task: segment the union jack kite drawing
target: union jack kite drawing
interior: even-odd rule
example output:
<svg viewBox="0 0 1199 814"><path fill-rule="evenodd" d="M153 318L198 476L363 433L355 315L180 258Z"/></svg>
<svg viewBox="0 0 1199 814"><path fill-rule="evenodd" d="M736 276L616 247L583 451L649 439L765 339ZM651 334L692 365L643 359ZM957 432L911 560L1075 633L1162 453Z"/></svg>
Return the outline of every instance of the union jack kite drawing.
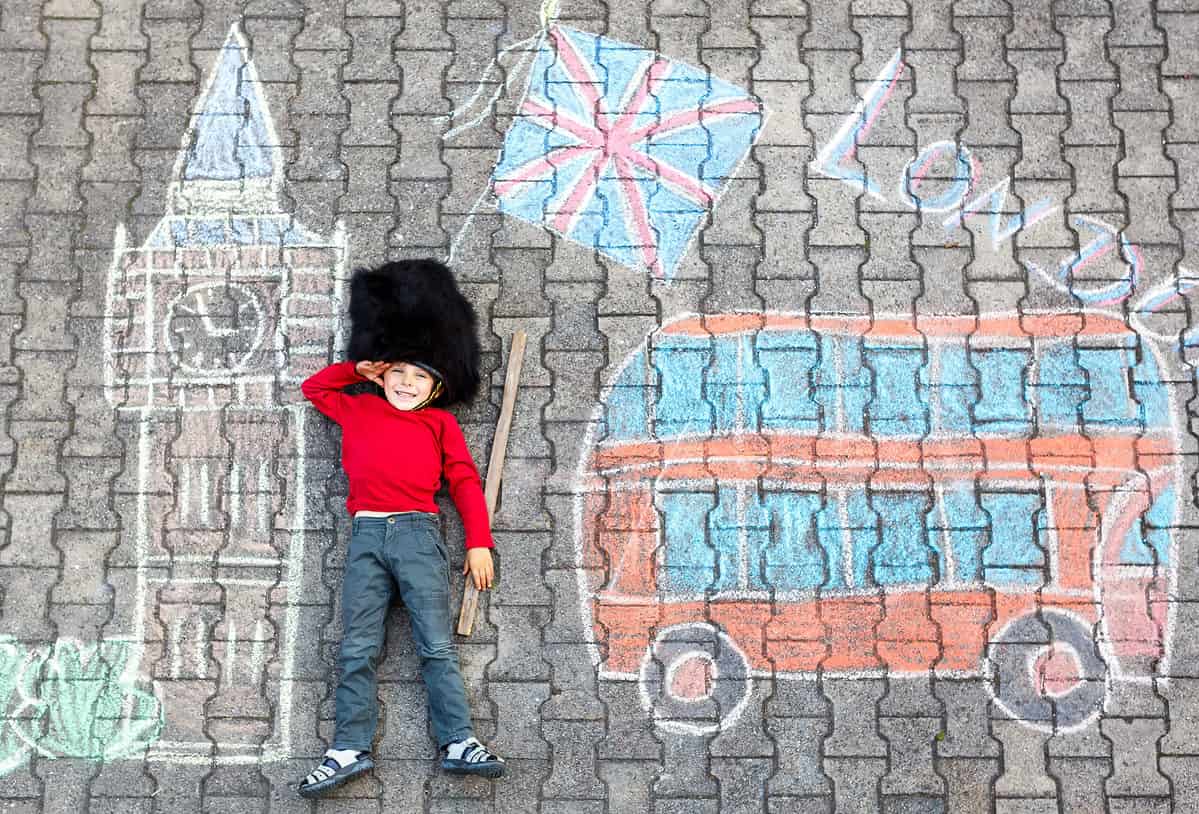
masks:
<svg viewBox="0 0 1199 814"><path fill-rule="evenodd" d="M762 125L762 106L741 89L682 62L659 57L650 50L565 27L551 27L534 61L525 99L507 135L491 180L500 210L595 249L621 263L670 280L706 212L715 203L728 177L748 152Z"/></svg>

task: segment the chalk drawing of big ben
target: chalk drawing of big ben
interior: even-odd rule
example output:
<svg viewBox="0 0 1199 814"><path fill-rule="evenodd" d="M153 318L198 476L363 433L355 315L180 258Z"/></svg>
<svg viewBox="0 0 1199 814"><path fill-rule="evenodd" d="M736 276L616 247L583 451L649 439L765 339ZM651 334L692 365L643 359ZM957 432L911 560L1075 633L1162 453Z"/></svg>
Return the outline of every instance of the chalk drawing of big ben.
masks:
<svg viewBox="0 0 1199 814"><path fill-rule="evenodd" d="M305 541L305 435L311 414L297 398L298 384L338 348L347 241L339 224L329 239L311 233L281 209L282 157L271 116L244 39L235 24L220 51L193 112L170 182L165 214L141 247L127 247L120 227L109 276L105 332L106 394L118 412L137 470L122 504L132 562L129 591L137 597L127 622L139 672L152 680L165 712L165 728L150 755L177 762L249 762L286 756L291 743L293 675Z"/></svg>

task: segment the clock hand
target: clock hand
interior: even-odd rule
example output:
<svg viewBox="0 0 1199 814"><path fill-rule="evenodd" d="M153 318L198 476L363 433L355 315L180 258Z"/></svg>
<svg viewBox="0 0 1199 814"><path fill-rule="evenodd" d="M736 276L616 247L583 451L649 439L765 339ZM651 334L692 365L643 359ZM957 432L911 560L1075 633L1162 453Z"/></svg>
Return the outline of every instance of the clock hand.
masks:
<svg viewBox="0 0 1199 814"><path fill-rule="evenodd" d="M207 334L218 337L227 336L237 333L235 328L217 328L214 324L208 312L205 296L203 293L197 293L196 298L198 308L197 312L200 316L202 325Z"/></svg>

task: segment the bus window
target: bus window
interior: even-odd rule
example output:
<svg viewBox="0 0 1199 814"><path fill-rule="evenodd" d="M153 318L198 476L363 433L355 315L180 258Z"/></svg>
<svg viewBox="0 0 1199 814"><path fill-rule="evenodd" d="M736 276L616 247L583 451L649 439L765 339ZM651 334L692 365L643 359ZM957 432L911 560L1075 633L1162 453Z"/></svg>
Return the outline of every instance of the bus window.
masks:
<svg viewBox="0 0 1199 814"><path fill-rule="evenodd" d="M1025 435L1030 431L1030 406L1025 396L1026 372L1030 356L1028 350L998 348L994 349L976 349L971 351L970 359L980 373L980 400L974 409L974 427L978 432Z"/></svg>
<svg viewBox="0 0 1199 814"><path fill-rule="evenodd" d="M1045 566L1044 552L1038 547L1034 539L1039 511L1043 505L1041 495L1034 493L1004 492L985 492L980 495L982 507L990 516L991 540L982 553L985 583L996 585L1010 584L1037 585L1048 581L1048 572Z"/></svg>
<svg viewBox="0 0 1199 814"><path fill-rule="evenodd" d="M705 394L714 411L715 430L719 435L748 430L757 430L760 426L760 406L765 396L765 374L758 365L755 357L752 336L748 334L737 334L730 336L721 336L714 341L713 363L705 370Z"/></svg>
<svg viewBox="0 0 1199 814"><path fill-rule="evenodd" d="M757 566L761 550L769 541L769 519L764 507L759 504L753 484L740 482L733 485L719 487L716 510L709 515L710 540L717 556L718 566L712 590L723 591L747 587Z"/></svg>
<svg viewBox="0 0 1199 814"><path fill-rule="evenodd" d="M933 509L926 517L930 542L942 552L944 560L943 578L959 582L978 582L982 580L982 552L987 540L986 530L988 522L986 515L976 501L973 486L970 482L959 482L936 488L936 499Z"/></svg>
<svg viewBox="0 0 1199 814"><path fill-rule="evenodd" d="M815 435L819 429L819 412L809 380L818 359L815 339L810 332L786 331L762 331L756 336L757 354L765 376L766 394L762 409L762 429Z"/></svg>
<svg viewBox="0 0 1199 814"><path fill-rule="evenodd" d="M973 431L973 410L980 397L978 391L978 374L970 365L964 341L956 338L952 341L936 341L929 344L929 361L919 369L921 403L928 405L928 414L932 435L967 435Z"/></svg>
<svg viewBox="0 0 1199 814"><path fill-rule="evenodd" d="M627 441L644 439L648 423L647 406L654 395L654 383L646 380L645 353L641 351L632 356L621 371L605 400L604 420L606 433L602 440L615 441Z"/></svg>
<svg viewBox="0 0 1199 814"><path fill-rule="evenodd" d="M940 574L944 572L944 564L939 551L931 544L926 532L925 516L928 506L928 496L922 492L873 492L871 504L880 517L881 541L870 554L870 571L874 584L883 585L902 584L931 584L939 580Z"/></svg>
<svg viewBox="0 0 1199 814"><path fill-rule="evenodd" d="M1147 429L1159 429L1172 428L1171 416L1175 413L1171 408L1171 394L1168 385L1164 382L1155 357L1148 347L1142 346L1140 358L1133 372L1134 380L1134 394L1140 407L1142 424ZM1191 397L1188 392L1184 399Z"/></svg>
<svg viewBox="0 0 1199 814"><path fill-rule="evenodd" d="M1096 425L1110 427L1135 428L1141 426L1140 411L1134 398L1129 374L1133 361L1133 350L1128 348L1091 348L1079 348L1079 362L1088 374L1088 397L1083 404L1083 417L1087 429Z"/></svg>
<svg viewBox="0 0 1199 814"><path fill-rule="evenodd" d="M1161 492L1148 511L1131 526L1124 539L1119 556L1119 563L1125 565L1151 565L1164 566L1169 564L1169 553L1170 535L1176 503L1175 491L1172 485Z"/></svg>
<svg viewBox="0 0 1199 814"><path fill-rule="evenodd" d="M831 550L824 550L816 533L815 517L821 506L822 500L819 494L807 492L768 492L763 496L770 520L769 536L765 549L760 553L761 567L755 567L759 556L750 550L750 579L752 588L787 590L810 590L822 585L826 587L843 587L842 550L839 545Z"/></svg>
<svg viewBox="0 0 1199 814"><path fill-rule="evenodd" d="M657 501L661 513L662 535L661 557L662 566L659 572L660 589L669 593L699 593L715 586L717 567L717 552L708 542L706 530L709 513L714 504L713 495L707 492L658 492Z"/></svg>
<svg viewBox="0 0 1199 814"><path fill-rule="evenodd" d="M1079 428L1079 410L1086 397L1086 382L1084 370L1077 359L1073 342L1069 339L1052 338L1039 340L1036 355L1036 367L1031 375L1036 384L1031 388L1037 411L1038 426L1041 432L1049 430L1066 433L1077 433Z"/></svg>
<svg viewBox="0 0 1199 814"><path fill-rule="evenodd" d="M703 391L704 373L711 361L710 341L705 338L696 340L685 337L668 337L666 342L655 348L650 358L659 373L661 390L655 409L655 433L660 439L682 435L710 434L713 425L712 409Z"/></svg>
<svg viewBox="0 0 1199 814"><path fill-rule="evenodd" d="M872 393L870 371L861 362L862 343L860 337L828 333L820 335L820 362L812 374L816 386L815 399L823 409L821 431L835 433L864 433L864 408Z"/></svg>
<svg viewBox="0 0 1199 814"><path fill-rule="evenodd" d="M877 519L870 507L864 489L830 493L825 504L817 514L817 531L821 548L830 555L829 587L852 588L867 585L866 577L870 550L878 542ZM839 567L840 574L831 571L834 560ZM840 552L840 557L834 557L832 552Z"/></svg>
<svg viewBox="0 0 1199 814"><path fill-rule="evenodd" d="M927 404L923 402L917 387L919 370L924 364L923 348L892 345L865 345L865 359L874 372L876 385L874 394L867 407L871 434L877 436L920 436L928 433Z"/></svg>

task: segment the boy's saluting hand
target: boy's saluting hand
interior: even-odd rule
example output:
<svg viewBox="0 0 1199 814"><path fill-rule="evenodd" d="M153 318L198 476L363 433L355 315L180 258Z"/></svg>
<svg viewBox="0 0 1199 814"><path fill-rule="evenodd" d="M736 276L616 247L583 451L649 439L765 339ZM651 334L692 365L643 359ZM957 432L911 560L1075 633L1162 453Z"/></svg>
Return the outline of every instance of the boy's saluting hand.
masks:
<svg viewBox="0 0 1199 814"><path fill-rule="evenodd" d="M494 566L490 548L477 547L467 549L463 573L471 575L475 586L480 591L490 589L494 581Z"/></svg>
<svg viewBox="0 0 1199 814"><path fill-rule="evenodd" d="M392 363L387 362L369 361L364 360L356 363L355 370L359 375L381 386L384 386L383 376L391 366Z"/></svg>

